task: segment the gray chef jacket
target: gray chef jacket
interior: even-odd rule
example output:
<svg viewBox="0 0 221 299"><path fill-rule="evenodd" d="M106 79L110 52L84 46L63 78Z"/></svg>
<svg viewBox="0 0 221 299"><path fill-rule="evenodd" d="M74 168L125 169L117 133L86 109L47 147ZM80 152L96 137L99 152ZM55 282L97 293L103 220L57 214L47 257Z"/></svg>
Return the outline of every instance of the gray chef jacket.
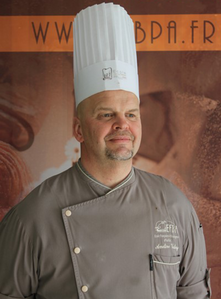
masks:
<svg viewBox="0 0 221 299"><path fill-rule="evenodd" d="M47 180L34 190L21 202L9 211L0 224L0 299L17 298L60 299L180 299L203 299L209 297L209 273L207 269L205 245L202 227L191 204L179 190L164 178L138 170L134 168L125 180L113 189L111 189L97 181L84 170L79 161L73 167L62 173Z"/></svg>

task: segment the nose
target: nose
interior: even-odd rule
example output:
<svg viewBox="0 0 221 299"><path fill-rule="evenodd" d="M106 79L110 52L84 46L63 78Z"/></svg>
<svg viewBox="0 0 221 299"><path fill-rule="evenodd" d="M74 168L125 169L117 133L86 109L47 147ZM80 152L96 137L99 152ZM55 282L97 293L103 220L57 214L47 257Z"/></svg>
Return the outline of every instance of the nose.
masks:
<svg viewBox="0 0 221 299"><path fill-rule="evenodd" d="M127 119L126 120L125 116L118 116L118 118L117 116L113 125L114 130L125 130L129 129L129 125Z"/></svg>

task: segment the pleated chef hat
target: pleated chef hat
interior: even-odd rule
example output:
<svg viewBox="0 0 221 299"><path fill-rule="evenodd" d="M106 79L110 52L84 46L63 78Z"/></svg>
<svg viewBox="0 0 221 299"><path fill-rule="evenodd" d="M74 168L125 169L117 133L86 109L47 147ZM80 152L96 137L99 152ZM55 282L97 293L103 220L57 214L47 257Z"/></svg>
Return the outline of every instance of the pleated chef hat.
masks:
<svg viewBox="0 0 221 299"><path fill-rule="evenodd" d="M111 3L103 3L98 5L94 5L83 10L77 15L74 21L74 82L76 106L85 99L97 93L108 90L123 90L133 92L139 100L139 93L137 67L136 47L135 42L133 21L122 6Z"/></svg>

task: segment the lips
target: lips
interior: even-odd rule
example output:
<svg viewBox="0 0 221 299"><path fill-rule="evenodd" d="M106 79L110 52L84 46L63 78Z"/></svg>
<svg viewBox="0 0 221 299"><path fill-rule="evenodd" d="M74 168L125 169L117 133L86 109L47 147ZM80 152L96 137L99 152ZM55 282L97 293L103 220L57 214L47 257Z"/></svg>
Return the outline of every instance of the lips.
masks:
<svg viewBox="0 0 221 299"><path fill-rule="evenodd" d="M122 138L115 138L108 140L110 141L118 143L124 143L132 140L129 138L124 138L120 137Z"/></svg>
<svg viewBox="0 0 221 299"><path fill-rule="evenodd" d="M105 141L123 142L130 141L134 141L134 136L130 133L120 133L122 134L116 133L118 134L113 134L106 136Z"/></svg>

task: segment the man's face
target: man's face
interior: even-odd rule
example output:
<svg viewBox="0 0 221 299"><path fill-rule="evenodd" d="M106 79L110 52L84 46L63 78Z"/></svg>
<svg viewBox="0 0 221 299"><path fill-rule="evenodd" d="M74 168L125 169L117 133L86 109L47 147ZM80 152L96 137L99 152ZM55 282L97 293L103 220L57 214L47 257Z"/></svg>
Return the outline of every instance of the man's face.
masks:
<svg viewBox="0 0 221 299"><path fill-rule="evenodd" d="M138 99L133 93L125 91L119 90L117 91L107 91L99 93L83 101L79 107L79 117L76 121L75 126L75 136L82 145L82 157L87 155L87 159L98 159L99 161L112 160L129 160L135 155L139 147L141 139L141 127L139 105Z"/></svg>

